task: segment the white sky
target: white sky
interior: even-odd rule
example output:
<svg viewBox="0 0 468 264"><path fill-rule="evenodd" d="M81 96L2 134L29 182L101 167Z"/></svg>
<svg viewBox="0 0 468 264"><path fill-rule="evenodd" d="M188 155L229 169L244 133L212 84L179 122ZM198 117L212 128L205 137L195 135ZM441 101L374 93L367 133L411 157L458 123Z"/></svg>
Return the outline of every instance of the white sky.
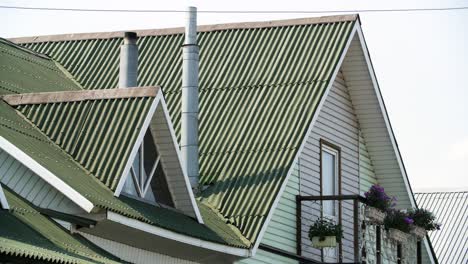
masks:
<svg viewBox="0 0 468 264"><path fill-rule="evenodd" d="M466 79L468 75L468 9L459 11L449 11L394 13L362 13L361 18L363 29L380 86L407 171L414 190L461 189L468 190L468 89ZM42 11L32 11L0 9L0 37L7 38L11 37L71 33L144 29L183 26L183 14L141 13L85 13ZM121 9L184 9L188 4L197 6L201 10L319 10L376 9L468 6L468 1L436 1L432 0L420 1L368 1L338 1L334 0L322 1L293 0L285 1L254 1L250 0L222 1L207 0L203 1L145 1L141 0L121 1L62 1L0 0L0 5L14 5L42 7ZM199 14L199 24L207 24L231 22L271 20L318 15L297 14Z"/></svg>

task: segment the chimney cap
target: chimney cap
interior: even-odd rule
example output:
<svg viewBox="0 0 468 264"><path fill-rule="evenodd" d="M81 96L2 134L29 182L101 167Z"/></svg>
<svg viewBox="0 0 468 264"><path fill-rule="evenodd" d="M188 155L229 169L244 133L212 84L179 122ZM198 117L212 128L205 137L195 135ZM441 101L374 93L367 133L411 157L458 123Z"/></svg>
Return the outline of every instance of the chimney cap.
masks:
<svg viewBox="0 0 468 264"><path fill-rule="evenodd" d="M135 32L124 32L124 43L127 44L135 44L137 39L137 33Z"/></svg>

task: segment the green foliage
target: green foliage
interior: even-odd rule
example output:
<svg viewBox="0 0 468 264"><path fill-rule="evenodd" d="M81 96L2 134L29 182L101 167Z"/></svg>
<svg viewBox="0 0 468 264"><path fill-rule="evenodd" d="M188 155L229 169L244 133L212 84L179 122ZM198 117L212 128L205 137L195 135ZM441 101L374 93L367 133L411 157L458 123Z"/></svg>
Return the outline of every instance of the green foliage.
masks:
<svg viewBox="0 0 468 264"><path fill-rule="evenodd" d="M428 231L439 230L441 225L440 224L436 222L436 219L434 215L429 211L425 209L410 209L408 213L409 217L410 217L414 220L414 224L423 228Z"/></svg>
<svg viewBox="0 0 468 264"><path fill-rule="evenodd" d="M410 232L411 226L414 222L408 215L408 214L402 211L398 210L388 210L384 221L384 225L387 230L391 228L397 229L402 231L408 233Z"/></svg>
<svg viewBox="0 0 468 264"><path fill-rule="evenodd" d="M309 231L309 237L311 241L313 236L314 237L319 237L320 242L321 241L325 240L326 235L327 236L335 236L338 243L339 241L340 243L342 236L343 238L343 233L342 226L339 224L334 224L334 222L328 219L322 219L318 218L310 228Z"/></svg>

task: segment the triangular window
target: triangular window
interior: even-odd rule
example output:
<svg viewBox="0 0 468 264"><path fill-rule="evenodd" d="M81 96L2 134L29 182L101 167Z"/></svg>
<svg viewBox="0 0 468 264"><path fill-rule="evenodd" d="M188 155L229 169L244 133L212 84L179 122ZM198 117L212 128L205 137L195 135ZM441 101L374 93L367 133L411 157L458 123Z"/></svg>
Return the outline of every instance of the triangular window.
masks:
<svg viewBox="0 0 468 264"><path fill-rule="evenodd" d="M122 191L126 194L153 203L174 207L174 205L167 182L166 177L159 153L154 142L151 132L148 130L145 135L144 139L138 150L138 152L134 159Z"/></svg>

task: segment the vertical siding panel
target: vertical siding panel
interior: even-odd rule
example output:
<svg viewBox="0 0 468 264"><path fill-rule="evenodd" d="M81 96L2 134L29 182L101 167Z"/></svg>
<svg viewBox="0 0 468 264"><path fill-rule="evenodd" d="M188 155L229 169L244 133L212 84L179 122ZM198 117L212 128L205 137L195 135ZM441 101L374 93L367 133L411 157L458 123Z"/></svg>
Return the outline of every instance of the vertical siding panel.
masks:
<svg viewBox="0 0 468 264"><path fill-rule="evenodd" d="M61 211L68 213L82 213L84 211L55 189L26 167L4 151L0 149L0 182L7 186L15 192L35 205L41 207ZM62 202L66 200L70 201L67 204ZM66 205L67 206L58 206L61 204Z"/></svg>
<svg viewBox="0 0 468 264"><path fill-rule="evenodd" d="M320 145L319 140L324 139L333 143L341 147L341 172L342 194L359 194L359 125L353 107L350 96L341 72L340 72L337 77L319 115L312 132L308 139L300 160L301 182L301 195L320 195ZM320 207L318 203L310 202L303 202L302 237L302 251L304 256L316 260L320 260L320 251L311 247L308 235L308 229L313 221L320 215ZM344 238L342 242L343 250L343 257L345 262L350 262L354 261L353 226L352 217L353 211L351 202L343 202L342 216L344 232Z"/></svg>

